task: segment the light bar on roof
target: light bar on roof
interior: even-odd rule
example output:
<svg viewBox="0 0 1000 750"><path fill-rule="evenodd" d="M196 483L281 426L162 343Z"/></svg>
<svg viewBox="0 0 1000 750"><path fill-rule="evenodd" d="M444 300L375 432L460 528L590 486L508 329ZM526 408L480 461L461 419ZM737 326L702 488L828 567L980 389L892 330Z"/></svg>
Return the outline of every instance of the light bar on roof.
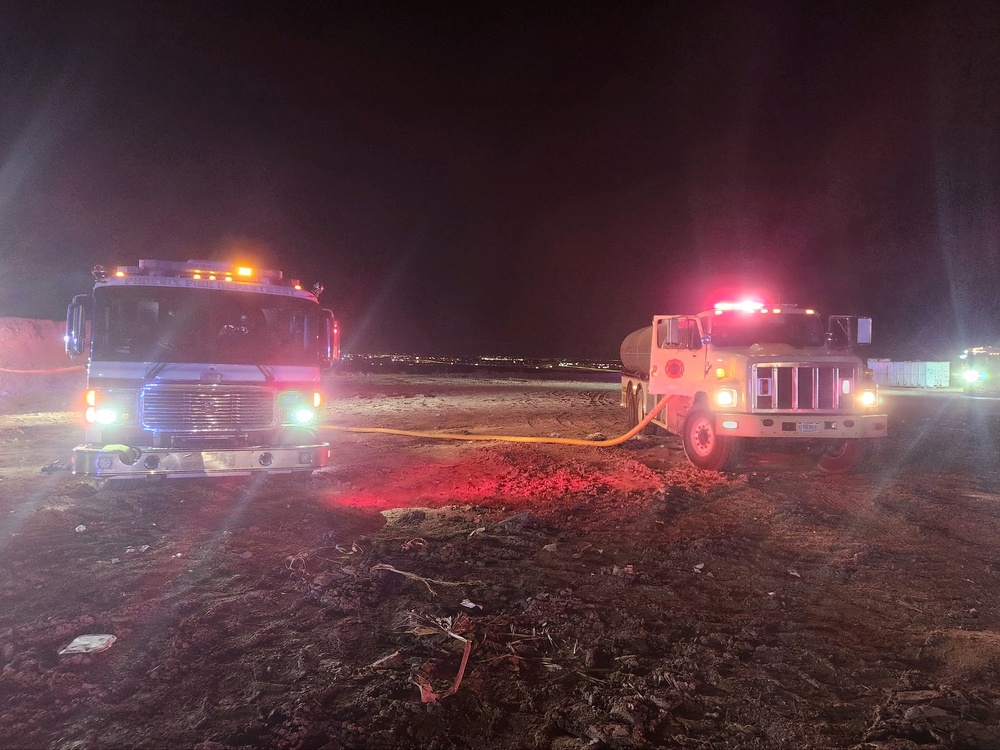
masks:
<svg viewBox="0 0 1000 750"><path fill-rule="evenodd" d="M714 306L715 311L733 311L754 312L763 308L763 303L755 300L745 300L741 301L731 301L717 302Z"/></svg>

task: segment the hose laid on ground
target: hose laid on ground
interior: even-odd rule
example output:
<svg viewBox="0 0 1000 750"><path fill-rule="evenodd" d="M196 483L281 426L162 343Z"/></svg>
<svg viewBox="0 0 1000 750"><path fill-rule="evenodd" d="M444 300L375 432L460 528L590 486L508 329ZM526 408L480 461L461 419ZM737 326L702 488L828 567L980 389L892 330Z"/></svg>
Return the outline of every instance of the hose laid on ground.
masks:
<svg viewBox="0 0 1000 750"><path fill-rule="evenodd" d="M490 435L474 435L424 432L372 427L353 427L324 425L319 428L343 432L388 434L424 438L446 440L484 441L539 443L600 447L608 447L618 445L632 438L645 428L666 405L668 396L664 396L644 418L628 432L617 438L602 440L593 440L566 438Z"/></svg>

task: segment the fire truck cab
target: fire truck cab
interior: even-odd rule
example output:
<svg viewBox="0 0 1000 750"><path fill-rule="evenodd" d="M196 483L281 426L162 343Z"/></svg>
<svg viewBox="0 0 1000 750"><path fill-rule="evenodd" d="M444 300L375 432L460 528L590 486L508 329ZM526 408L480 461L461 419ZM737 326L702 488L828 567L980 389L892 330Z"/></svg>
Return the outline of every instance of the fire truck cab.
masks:
<svg viewBox="0 0 1000 750"><path fill-rule="evenodd" d="M262 473L307 476L328 462L330 445L318 439L317 421L322 400L319 375L339 356L338 328L332 312L319 306L320 284L308 289L277 271L206 260L179 262L140 259L137 266L119 266L114 272L95 266L92 292L75 297L67 310L66 354L87 366L85 441L73 451L73 473L102 479L243 476Z"/></svg>
<svg viewBox="0 0 1000 750"><path fill-rule="evenodd" d="M666 404L646 427L651 434L663 431L681 435L688 460L701 469L730 470L739 466L745 448L764 441L817 451L820 469L833 473L857 471L866 461L877 439L887 435L887 416L877 410L879 399L876 384L853 348L871 340L871 318L832 315L826 322L811 309L746 301L719 303L711 310L689 315L655 315L650 326L633 332L622 342L622 406L626 407L630 426L638 426L661 400Z"/></svg>

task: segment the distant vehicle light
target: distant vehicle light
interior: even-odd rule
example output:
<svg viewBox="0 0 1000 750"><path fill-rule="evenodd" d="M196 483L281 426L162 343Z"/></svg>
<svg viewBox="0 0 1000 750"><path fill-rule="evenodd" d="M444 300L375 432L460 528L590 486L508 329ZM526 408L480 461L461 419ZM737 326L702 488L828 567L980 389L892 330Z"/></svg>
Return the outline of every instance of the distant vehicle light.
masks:
<svg viewBox="0 0 1000 750"><path fill-rule="evenodd" d="M295 411L293 416L295 421L300 424L306 424L312 422L315 416L314 410L304 407Z"/></svg>
<svg viewBox="0 0 1000 750"><path fill-rule="evenodd" d="M313 393L313 408L317 408L321 405L322 401L322 394L318 391Z"/></svg>
<svg viewBox="0 0 1000 750"><path fill-rule="evenodd" d="M238 267L237 272L239 276L244 277L250 277L254 274L252 268L248 267Z"/></svg>
<svg viewBox="0 0 1000 750"><path fill-rule="evenodd" d="M981 375L978 371L974 370L967 370L963 372L963 378L965 382L969 383L973 383L977 382L981 379Z"/></svg>
<svg viewBox="0 0 1000 750"><path fill-rule="evenodd" d="M737 402L737 395L735 390L727 388L722 388L717 391L715 395L715 402L717 406L724 408L734 407Z"/></svg>
<svg viewBox="0 0 1000 750"><path fill-rule="evenodd" d="M859 397L859 401L862 406L868 408L876 406L878 402L877 391L869 389L862 392Z"/></svg>
<svg viewBox="0 0 1000 750"><path fill-rule="evenodd" d="M715 373L717 378L722 379L726 377L726 372L725 368L720 367L716 369Z"/></svg>

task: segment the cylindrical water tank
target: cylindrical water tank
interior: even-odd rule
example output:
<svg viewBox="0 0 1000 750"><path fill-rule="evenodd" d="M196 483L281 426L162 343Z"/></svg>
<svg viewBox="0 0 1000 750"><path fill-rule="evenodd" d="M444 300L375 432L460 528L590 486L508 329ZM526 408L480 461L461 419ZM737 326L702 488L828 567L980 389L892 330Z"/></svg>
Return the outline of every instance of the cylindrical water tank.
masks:
<svg viewBox="0 0 1000 750"><path fill-rule="evenodd" d="M621 344L620 356L624 371L648 375L652 337L652 326L647 326L628 335Z"/></svg>

